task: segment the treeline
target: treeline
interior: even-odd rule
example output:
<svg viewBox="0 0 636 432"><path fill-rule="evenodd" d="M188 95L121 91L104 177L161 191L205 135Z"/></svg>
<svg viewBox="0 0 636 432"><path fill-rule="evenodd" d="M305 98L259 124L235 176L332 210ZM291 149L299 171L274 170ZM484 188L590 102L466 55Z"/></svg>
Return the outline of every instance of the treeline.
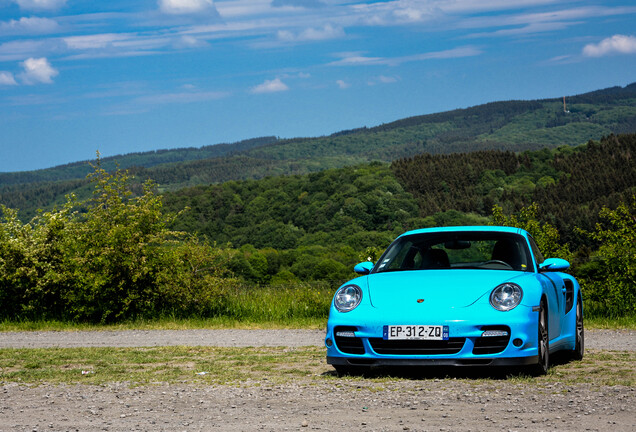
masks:
<svg viewBox="0 0 636 432"><path fill-rule="evenodd" d="M204 236L219 245L240 249L250 261L232 269L246 279L258 283L269 283L273 281L337 281L353 277L352 268L354 264L369 257L375 258L398 235L407 230L428 226L458 224L481 224L489 222L487 218L452 210L427 217L421 216L416 200L398 181L387 164L372 163L299 176L280 176L256 180L227 182L220 185L190 188L164 194L165 208L172 212L183 211L171 228Z"/></svg>
<svg viewBox="0 0 636 432"><path fill-rule="evenodd" d="M591 141L586 145L575 148L561 147L555 150L544 150L519 154L494 151L437 156L425 154L394 162L392 166L393 171L405 189L417 199L421 217L450 210L476 213L484 216L489 215L494 205L501 205L507 213L512 213L535 202L540 206L545 220L555 225L562 234L564 240L576 249L590 242L576 233L575 227L591 231L598 220L599 211L604 207L616 208L620 202L627 202L636 189L636 134L604 137L600 142Z"/></svg>
<svg viewBox="0 0 636 432"><path fill-rule="evenodd" d="M159 165L170 164L196 160L220 157L248 150L252 148L277 142L277 137L269 136L249 139L233 143L227 143L205 146L198 148L191 147L187 148L169 149L130 153L123 155L101 158L102 168L108 171L113 171L117 169L142 168L147 168ZM0 186L15 185L23 185L37 183L50 183L76 179L83 180L92 170L89 161L81 161L40 170L6 173L0 173Z"/></svg>
<svg viewBox="0 0 636 432"><path fill-rule="evenodd" d="M425 226L486 220L495 205L501 206L509 215L535 202L540 206L543 220L554 225L574 250L593 245L590 239L580 235L574 227L590 231L598 221L598 214L603 207L616 208L620 202L627 202L636 189L636 134L609 137L574 148L564 146L553 150L547 149L519 154L506 151L485 151L446 155L424 154L396 161L391 164L376 163L323 171L306 175L269 177L261 180L235 181L204 187L188 188L165 194L165 206L172 211L189 208L175 223L175 229L201 234L220 243L230 243L237 247L248 244L258 248L292 249L296 247L342 243L357 249L377 245L380 237L385 241L406 230Z"/></svg>

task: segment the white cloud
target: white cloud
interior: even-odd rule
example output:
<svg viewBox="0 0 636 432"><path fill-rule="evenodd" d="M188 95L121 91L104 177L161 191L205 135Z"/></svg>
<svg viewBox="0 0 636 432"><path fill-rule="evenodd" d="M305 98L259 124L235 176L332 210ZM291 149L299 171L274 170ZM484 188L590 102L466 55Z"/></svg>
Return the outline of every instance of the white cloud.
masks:
<svg viewBox="0 0 636 432"><path fill-rule="evenodd" d="M390 25L404 23L409 23L430 21L443 15L442 9L448 4L453 2L426 1L410 0L395 0L395 1L372 3L365 4L365 3L352 5L352 9L360 21L368 25Z"/></svg>
<svg viewBox="0 0 636 432"><path fill-rule="evenodd" d="M67 37L63 39L68 48L78 50L101 49L113 46L117 42L128 40L131 37L127 34L105 33L107 34L99 34Z"/></svg>
<svg viewBox="0 0 636 432"><path fill-rule="evenodd" d="M289 90L289 87L278 78L272 80L265 80L265 82L252 88L249 92L256 94L269 93L280 92Z"/></svg>
<svg viewBox="0 0 636 432"><path fill-rule="evenodd" d="M373 78L372 79L368 81L368 86L372 86L380 84L390 84L394 83L398 81L398 78L389 76L381 75L380 76Z"/></svg>
<svg viewBox="0 0 636 432"><path fill-rule="evenodd" d="M0 22L0 34L4 35L37 34L50 33L59 29L58 23L52 19L35 17L23 17L18 20L12 20L5 22Z"/></svg>
<svg viewBox="0 0 636 432"><path fill-rule="evenodd" d="M50 10L54 10L58 9L62 7L66 4L66 0L14 0L14 2L18 4L21 9L30 10L41 11Z"/></svg>
<svg viewBox="0 0 636 432"><path fill-rule="evenodd" d="M57 52L65 47L59 40L52 38L45 38L43 39L23 39L10 41L0 44L0 61L17 61L32 57L40 57L45 55L45 53Z"/></svg>
<svg viewBox="0 0 636 432"><path fill-rule="evenodd" d="M176 48L193 48L192 42L196 39L190 36L178 37L156 34L142 35L134 33L106 33L98 34L66 37L61 39L68 50L80 51L78 54L69 55L66 59L122 57L150 55L160 53L164 49L169 47ZM197 46L203 46L205 42L201 41Z"/></svg>
<svg viewBox="0 0 636 432"><path fill-rule="evenodd" d="M158 4L161 11L168 14L182 15L183 14L195 14L207 11L217 12L212 0L158 0Z"/></svg>
<svg viewBox="0 0 636 432"><path fill-rule="evenodd" d="M475 47L466 46L468 47L461 47L448 50L425 53L417 54L409 56L395 57L368 57L364 56L359 53L346 53L340 55L341 59L331 63L328 65L337 66L375 65L380 65L397 66L403 63L417 61L422 61L436 59L446 59L468 57L479 55L483 52Z"/></svg>
<svg viewBox="0 0 636 432"><path fill-rule="evenodd" d="M272 0L271 4L274 7L289 7L310 8L320 8L327 5L319 0Z"/></svg>
<svg viewBox="0 0 636 432"><path fill-rule="evenodd" d="M599 57L617 54L636 54L636 37L623 35L614 35L614 36L607 38L596 44L588 44L583 49L583 55L590 57Z"/></svg>
<svg viewBox="0 0 636 432"><path fill-rule="evenodd" d="M19 64L24 68L24 72L19 75L20 79L27 85L42 83L49 84L53 82L52 78L58 75L60 73L51 66L47 59L43 57L44 58L30 58Z"/></svg>
<svg viewBox="0 0 636 432"><path fill-rule="evenodd" d="M217 100L229 96L229 93L223 92L207 92L185 91L187 92L161 94L144 96L135 99L134 102L142 104L154 105L161 104L172 104L176 103L183 104L209 101L212 100Z"/></svg>
<svg viewBox="0 0 636 432"><path fill-rule="evenodd" d="M209 45L207 41L188 35L183 35L176 40L173 44L174 47L178 49L184 49L204 47Z"/></svg>
<svg viewBox="0 0 636 432"><path fill-rule="evenodd" d="M308 28L299 33L296 34L288 30L282 30L278 31L277 36L279 40L286 42L318 41L345 37L345 31L340 27L327 24L321 28Z"/></svg>
<svg viewBox="0 0 636 432"><path fill-rule="evenodd" d="M12 73L4 71L0 71L0 85L16 85L18 84L15 79Z"/></svg>
<svg viewBox="0 0 636 432"><path fill-rule="evenodd" d="M346 89L350 87L350 84L346 82L343 80L337 80L336 83L340 89Z"/></svg>
<svg viewBox="0 0 636 432"><path fill-rule="evenodd" d="M380 83L386 83L384 84L394 83L398 81L398 79L397 78L388 76L381 75L377 78Z"/></svg>
<svg viewBox="0 0 636 432"><path fill-rule="evenodd" d="M386 64L387 60L383 58L379 57L352 56L342 58L342 59L338 61L330 63L332 65L365 65L382 64Z"/></svg>
<svg viewBox="0 0 636 432"><path fill-rule="evenodd" d="M248 16L261 15L271 13L272 7L271 0L233 0L229 1L223 1L215 3L216 8L221 16L225 18L231 18Z"/></svg>

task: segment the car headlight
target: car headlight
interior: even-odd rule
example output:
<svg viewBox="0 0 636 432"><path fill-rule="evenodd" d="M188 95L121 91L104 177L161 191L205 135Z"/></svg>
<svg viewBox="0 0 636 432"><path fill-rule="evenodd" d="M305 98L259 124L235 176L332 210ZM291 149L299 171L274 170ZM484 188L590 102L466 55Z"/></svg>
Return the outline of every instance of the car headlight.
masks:
<svg viewBox="0 0 636 432"><path fill-rule="evenodd" d="M505 283L498 286L491 292L490 299L490 304L496 309L500 311L508 311L513 309L521 302L523 295L523 291L519 285L512 283Z"/></svg>
<svg viewBox="0 0 636 432"><path fill-rule="evenodd" d="M362 298L362 291L357 285L353 285L349 284L339 288L335 295L334 300L334 305L338 311L343 312L348 312L354 309L359 305Z"/></svg>

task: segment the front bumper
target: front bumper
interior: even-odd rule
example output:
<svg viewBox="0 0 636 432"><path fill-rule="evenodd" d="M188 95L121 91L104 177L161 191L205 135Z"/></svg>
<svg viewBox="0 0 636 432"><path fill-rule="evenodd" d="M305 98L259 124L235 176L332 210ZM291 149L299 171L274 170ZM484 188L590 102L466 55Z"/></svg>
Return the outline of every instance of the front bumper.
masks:
<svg viewBox="0 0 636 432"><path fill-rule="evenodd" d="M538 356L534 356L515 358L458 358L422 359L410 358L406 359L388 358L365 359L349 357L333 357L327 356L327 363L332 365L339 366L371 367L422 366L457 367L464 367L468 366L473 367L477 366L508 367L523 366L537 364L538 360Z"/></svg>
<svg viewBox="0 0 636 432"><path fill-rule="evenodd" d="M537 363L537 323L538 313L530 307L520 306L509 312L481 311L486 312L459 317L456 310L454 314L457 319L450 320L439 319L440 314L449 317L450 313L432 313L425 321L420 317L405 315L391 319L383 318L383 323L370 323L366 316L358 316L354 313L342 314L332 314L329 321L325 341L327 349L327 363L334 365L369 367L380 366L523 366ZM414 324L415 323L449 326L450 339L446 341L388 341L383 339L383 325ZM487 330L506 330L508 336L484 336Z"/></svg>

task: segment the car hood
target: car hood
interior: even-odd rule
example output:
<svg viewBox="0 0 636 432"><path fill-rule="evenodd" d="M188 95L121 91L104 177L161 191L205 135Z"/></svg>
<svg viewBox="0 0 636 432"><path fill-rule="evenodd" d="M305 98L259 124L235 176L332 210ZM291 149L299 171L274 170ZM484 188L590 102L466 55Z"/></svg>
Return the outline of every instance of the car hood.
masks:
<svg viewBox="0 0 636 432"><path fill-rule="evenodd" d="M369 275L367 280L371 304L376 308L383 309L390 309L423 303L429 308L433 307L446 308L466 307L474 303L485 295L489 295L493 288L502 283L520 278L528 273L513 271L491 270L454 269L452 270L424 270L378 273Z"/></svg>

